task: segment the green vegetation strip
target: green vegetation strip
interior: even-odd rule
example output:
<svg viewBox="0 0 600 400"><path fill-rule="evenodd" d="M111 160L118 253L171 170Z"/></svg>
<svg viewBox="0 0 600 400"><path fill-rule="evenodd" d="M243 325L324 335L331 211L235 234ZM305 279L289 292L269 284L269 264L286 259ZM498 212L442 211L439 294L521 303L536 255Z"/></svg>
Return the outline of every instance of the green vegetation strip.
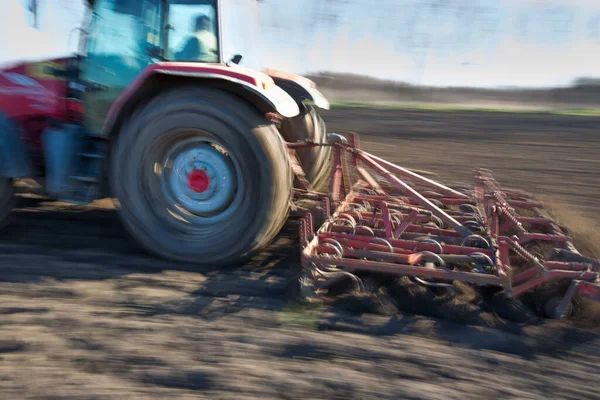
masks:
<svg viewBox="0 0 600 400"><path fill-rule="evenodd" d="M435 111L439 111L454 112L458 111L477 112L493 112L512 113L535 114L555 114L560 115L583 116L600 117L600 109L558 109L554 110L544 109L530 109L508 108L496 108L474 107L455 105L423 104L380 103L354 102L331 102L331 108L358 108L412 110Z"/></svg>

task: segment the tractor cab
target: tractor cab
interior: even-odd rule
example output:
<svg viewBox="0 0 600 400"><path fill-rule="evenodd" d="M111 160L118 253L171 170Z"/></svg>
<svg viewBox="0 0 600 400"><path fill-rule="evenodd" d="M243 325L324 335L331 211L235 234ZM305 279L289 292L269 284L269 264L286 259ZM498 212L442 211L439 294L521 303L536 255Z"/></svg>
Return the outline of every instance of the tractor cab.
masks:
<svg viewBox="0 0 600 400"><path fill-rule="evenodd" d="M93 132L100 132L109 109L116 99L140 74L146 68L153 63L169 61L192 63L222 63L222 56L219 23L219 8L217 0L97 0L91 3L91 18L83 57L79 68L81 81L87 86L95 89L85 91L83 95L86 106L85 119L87 129Z"/></svg>
<svg viewBox="0 0 600 400"><path fill-rule="evenodd" d="M0 225L7 220L14 196L12 179L34 177L50 199L85 205L99 198L112 197L118 200L118 211L125 226L144 248L159 256L180 261L215 265L246 260L272 241L289 215L293 184L292 163L285 141L320 143L327 141L325 124L307 100L324 109L329 105L310 80L273 70L259 71L238 66L241 56L224 51L224 43L257 57L251 33L258 26L254 20L257 0L223 0L229 7L226 12L229 40L222 41L223 6L220 0L88 0L88 12L78 56L59 62L24 64L1 73L12 80L11 90L0 93L0 175ZM325 187L331 173L331 147L321 146L298 150L298 163L305 168L305 181L318 190ZM28 111L15 111L16 104Z"/></svg>
<svg viewBox="0 0 600 400"><path fill-rule="evenodd" d="M80 96L85 104L84 125L91 134L106 135L107 119L114 104L129 87L145 72L154 67L165 75L190 76L204 79L204 83L212 85L219 78L218 86L226 86L249 101L255 103L256 96L240 89L239 84L250 83L249 91L258 93L266 106L259 107L261 112L269 112L273 110L287 118L298 114L298 105L306 100L313 101L318 107L327 109L329 105L312 82L302 77L270 69L262 72L237 66L242 58L239 53L244 51L244 63L255 68L263 67L257 61L260 57L258 8L260 3L256 0L88 0L90 13L88 28L84 38L78 65L78 79L84 89ZM224 19L229 28L227 32L221 28Z"/></svg>
<svg viewBox="0 0 600 400"><path fill-rule="evenodd" d="M216 0L96 0L93 5L86 50L87 56L100 55L119 56L142 65L153 60L191 62L220 63L222 58L221 54L218 4Z"/></svg>

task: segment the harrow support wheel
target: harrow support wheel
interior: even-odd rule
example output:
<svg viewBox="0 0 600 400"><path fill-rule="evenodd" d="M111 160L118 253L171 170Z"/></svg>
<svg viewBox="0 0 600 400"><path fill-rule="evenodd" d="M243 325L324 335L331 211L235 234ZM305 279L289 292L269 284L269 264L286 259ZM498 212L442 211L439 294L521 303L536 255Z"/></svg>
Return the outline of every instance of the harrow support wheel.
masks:
<svg viewBox="0 0 600 400"><path fill-rule="evenodd" d="M112 154L111 167L111 184L114 195L120 203L120 214L125 226L144 248L152 253L165 258L198 264L220 265L244 261L271 242L286 221L291 200L292 176L285 145L274 126L249 104L225 92L210 88L195 87L173 89L158 96L134 114L121 131Z"/></svg>
<svg viewBox="0 0 600 400"><path fill-rule="evenodd" d="M301 113L297 116L283 121L280 130L281 134L286 141L291 142L303 141L308 139L318 143L326 142L327 138L326 124L313 107L305 105L300 105ZM327 193L332 165L332 152L331 147L324 146L297 150L297 155L307 179L316 191Z"/></svg>
<svg viewBox="0 0 600 400"><path fill-rule="evenodd" d="M542 310L544 317L551 319L570 318L575 312L575 305L572 299L566 305L566 309L562 310L560 306L563 301L563 296L558 296L554 295L556 296L551 296L544 301Z"/></svg>

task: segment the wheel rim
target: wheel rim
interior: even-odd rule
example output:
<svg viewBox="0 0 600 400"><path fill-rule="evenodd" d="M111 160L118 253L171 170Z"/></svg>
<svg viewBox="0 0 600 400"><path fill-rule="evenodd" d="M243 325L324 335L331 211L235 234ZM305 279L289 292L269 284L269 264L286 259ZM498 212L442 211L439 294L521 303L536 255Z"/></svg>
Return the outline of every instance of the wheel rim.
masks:
<svg viewBox="0 0 600 400"><path fill-rule="evenodd" d="M183 221L185 230L193 230L195 226L218 223L225 220L234 213L241 200L242 187L241 170L237 161L231 152L212 134L197 130L186 130L165 134L150 150L151 156L149 160L153 165L144 170L153 172L145 178L148 189L149 202L153 205L155 213L170 223L180 225Z"/></svg>

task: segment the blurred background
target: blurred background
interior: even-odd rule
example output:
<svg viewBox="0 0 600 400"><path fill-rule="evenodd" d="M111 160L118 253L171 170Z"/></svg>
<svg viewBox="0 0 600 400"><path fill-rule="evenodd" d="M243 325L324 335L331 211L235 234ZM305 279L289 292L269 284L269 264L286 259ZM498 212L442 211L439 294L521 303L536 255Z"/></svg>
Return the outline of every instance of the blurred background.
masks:
<svg viewBox="0 0 600 400"><path fill-rule="evenodd" d="M242 65L254 68L268 67L310 75L333 102L418 103L453 103L499 107L596 109L600 104L600 3L596 0L377 0L227 0L224 9L224 47L227 57L240 52L244 57ZM1 14L10 16L0 27L2 38L20 38L0 43L0 63L71 53L76 50L80 26L84 13L83 0L4 0L0 6Z"/></svg>

